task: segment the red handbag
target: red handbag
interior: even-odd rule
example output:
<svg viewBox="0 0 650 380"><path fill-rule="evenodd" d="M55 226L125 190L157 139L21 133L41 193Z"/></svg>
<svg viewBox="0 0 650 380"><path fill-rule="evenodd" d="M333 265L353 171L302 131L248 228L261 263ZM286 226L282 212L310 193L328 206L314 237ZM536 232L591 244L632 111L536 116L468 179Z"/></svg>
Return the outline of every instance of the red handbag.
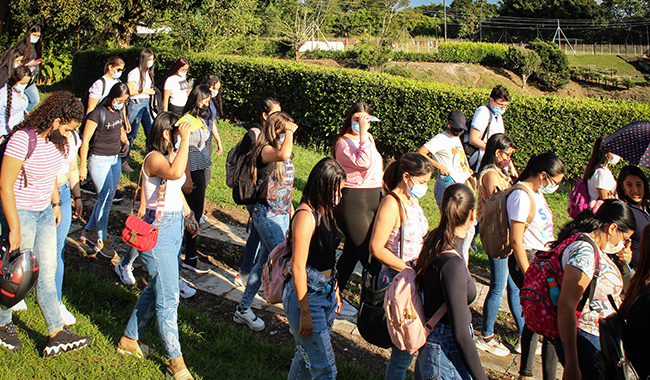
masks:
<svg viewBox="0 0 650 380"><path fill-rule="evenodd" d="M122 237L125 243L139 251L148 251L154 248L157 242L159 229L143 220L133 213L138 191L141 190L142 172L144 169L144 159L139 178L138 186L135 192L130 215L128 216L122 233ZM156 209L156 220L158 224L162 219L164 207L164 201L166 190L166 180L162 179L158 193Z"/></svg>

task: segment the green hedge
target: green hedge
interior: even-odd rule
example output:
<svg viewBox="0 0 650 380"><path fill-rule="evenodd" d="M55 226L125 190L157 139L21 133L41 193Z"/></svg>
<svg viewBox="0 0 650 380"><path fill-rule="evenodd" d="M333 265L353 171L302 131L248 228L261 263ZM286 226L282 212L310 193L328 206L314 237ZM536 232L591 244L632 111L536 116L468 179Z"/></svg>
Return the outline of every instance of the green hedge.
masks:
<svg viewBox="0 0 650 380"><path fill-rule="evenodd" d="M397 156L416 149L442 129L449 110L460 109L470 118L478 106L486 103L490 91L448 85L441 83L424 83L385 74L346 69L337 69L273 59L228 57L206 54L185 55L179 52L156 52L157 84L161 88L168 70L178 57L185 56L190 60L190 76L199 78L208 73L218 73L225 81L223 92L226 110L234 120L249 120L254 117L257 100L271 95L280 101L284 110L292 114L300 126L296 136L301 144L321 150L328 150L336 137L347 111L354 102L363 100L369 103L374 112L382 121L373 125L371 130L384 157ZM513 158L519 167L523 167L531 154L552 150L564 160L570 180L580 177L589 155L593 141L600 135L607 135L630 122L650 119L650 104L604 100L524 96L516 95L505 115L506 130L519 148ZM127 61L127 71L136 65L138 49L122 50L83 51L76 54L73 61L72 81L81 92L100 76L105 62L112 55L120 55Z"/></svg>

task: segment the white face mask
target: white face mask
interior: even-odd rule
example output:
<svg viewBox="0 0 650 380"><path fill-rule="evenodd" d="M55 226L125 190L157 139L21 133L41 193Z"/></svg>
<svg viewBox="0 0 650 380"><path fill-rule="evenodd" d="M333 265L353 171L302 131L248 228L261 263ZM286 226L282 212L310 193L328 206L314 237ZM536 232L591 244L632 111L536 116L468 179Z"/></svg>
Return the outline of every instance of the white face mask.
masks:
<svg viewBox="0 0 650 380"><path fill-rule="evenodd" d="M154 65L154 61L153 60L149 60L148 62L147 60L147 67L150 68Z"/></svg>
<svg viewBox="0 0 650 380"><path fill-rule="evenodd" d="M123 70L120 70L116 71L116 72L112 74L112 76L114 79L118 79L122 76Z"/></svg>
<svg viewBox="0 0 650 380"><path fill-rule="evenodd" d="M285 133L281 133L277 135L279 136L278 137L281 144L284 142L285 138Z"/></svg>
<svg viewBox="0 0 650 380"><path fill-rule="evenodd" d="M25 90L26 86L26 84L17 84L14 86L14 90L21 93Z"/></svg>
<svg viewBox="0 0 650 380"><path fill-rule="evenodd" d="M186 78L187 72L178 72L178 75L183 78Z"/></svg>
<svg viewBox="0 0 650 380"><path fill-rule="evenodd" d="M30 42L33 44L35 44L39 41L40 37L38 37L30 36Z"/></svg>
<svg viewBox="0 0 650 380"><path fill-rule="evenodd" d="M211 90L211 95L212 97L216 97L218 95L219 91L220 90L215 90L211 89L210 92Z"/></svg>
<svg viewBox="0 0 650 380"><path fill-rule="evenodd" d="M615 254L619 252L625 248L625 240L618 240L620 241L617 245L613 245L608 241L605 248L604 248L603 252L609 254ZM619 238L620 239L620 233L619 235L618 234Z"/></svg>
<svg viewBox="0 0 650 380"><path fill-rule="evenodd" d="M608 158L608 163L612 165L615 165L620 161L621 157L617 155L614 154L613 153L611 158Z"/></svg>

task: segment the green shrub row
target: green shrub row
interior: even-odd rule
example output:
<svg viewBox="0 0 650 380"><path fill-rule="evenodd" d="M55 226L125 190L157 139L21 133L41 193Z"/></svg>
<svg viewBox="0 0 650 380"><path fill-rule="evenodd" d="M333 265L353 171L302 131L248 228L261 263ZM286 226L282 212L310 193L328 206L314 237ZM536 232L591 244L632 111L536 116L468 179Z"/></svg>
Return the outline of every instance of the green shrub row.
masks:
<svg viewBox="0 0 650 380"><path fill-rule="evenodd" d="M448 112L457 108L471 118L476 108L486 103L489 96L489 90L456 87L441 83L425 83L386 74L347 69L334 69L321 66L264 58L245 58L218 56L213 54L194 54L186 57L190 60L190 76L199 78L209 73L218 73L225 81L223 92L225 108L233 120L252 120L258 99L271 96L279 100L284 110L290 113L301 127L297 133L297 139L303 145L324 151L331 147L343 122L344 117L351 105L360 100L366 101L381 120L370 128L385 159L415 150L443 128ZM504 117L507 133L514 139L518 149L514 157L516 165L523 167L531 154L552 150L561 157L566 165L569 179L575 179L581 176L594 140L601 135L607 135L630 122L650 119L650 105L636 102L515 95ZM75 54L71 76L80 93L102 74L103 65L111 55L120 55L127 63L127 70L134 67L137 61L138 49L121 50L82 51ZM165 75L176 59L184 55L180 52L162 51L155 53L157 69L156 83L160 88L165 79Z"/></svg>

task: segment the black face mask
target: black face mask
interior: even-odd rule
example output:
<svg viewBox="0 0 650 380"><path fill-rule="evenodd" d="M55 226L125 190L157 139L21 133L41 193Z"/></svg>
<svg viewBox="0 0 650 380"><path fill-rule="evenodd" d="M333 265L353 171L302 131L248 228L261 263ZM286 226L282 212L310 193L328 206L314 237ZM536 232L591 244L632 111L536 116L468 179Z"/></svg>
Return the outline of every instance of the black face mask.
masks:
<svg viewBox="0 0 650 380"><path fill-rule="evenodd" d="M49 141L56 144L67 142L67 138L61 134L58 128L55 128L51 133L49 137Z"/></svg>
<svg viewBox="0 0 650 380"><path fill-rule="evenodd" d="M452 135L457 137L461 135L464 131L465 130L459 129L450 129L449 132Z"/></svg>

